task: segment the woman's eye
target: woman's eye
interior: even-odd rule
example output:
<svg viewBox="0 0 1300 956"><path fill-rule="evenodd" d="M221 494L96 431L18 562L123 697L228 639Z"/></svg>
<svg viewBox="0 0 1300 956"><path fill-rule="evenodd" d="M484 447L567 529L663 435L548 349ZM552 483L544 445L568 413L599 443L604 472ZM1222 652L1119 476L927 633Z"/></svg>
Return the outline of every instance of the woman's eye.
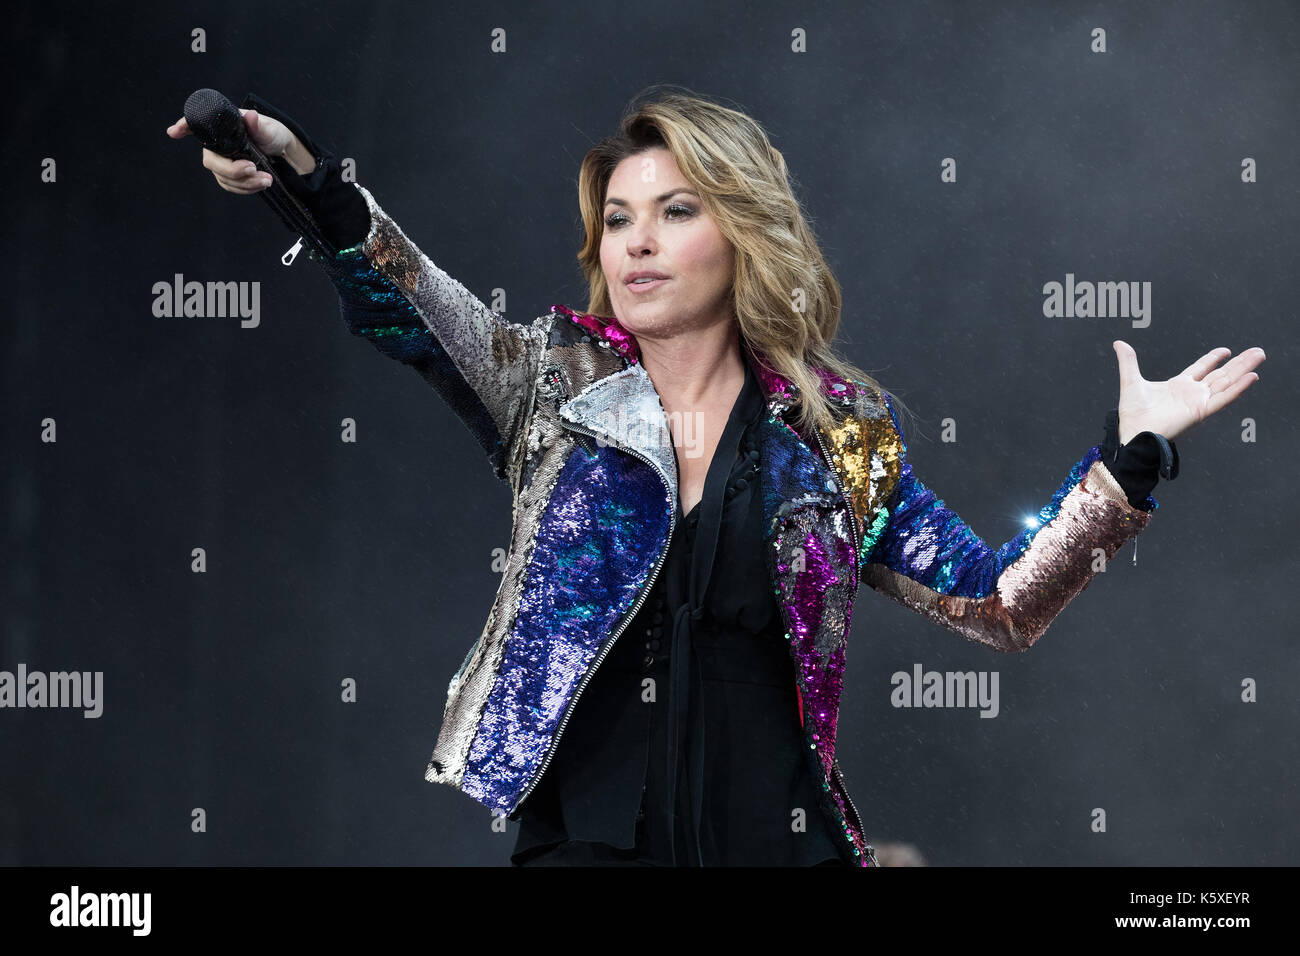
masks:
<svg viewBox="0 0 1300 956"><path fill-rule="evenodd" d="M666 213L670 219L676 219L685 218L693 215L695 211L692 207L680 204L673 204L666 208ZM604 221L607 228L614 228L626 221L627 217L621 213L614 213L607 217ZM674 215L675 212L680 215Z"/></svg>

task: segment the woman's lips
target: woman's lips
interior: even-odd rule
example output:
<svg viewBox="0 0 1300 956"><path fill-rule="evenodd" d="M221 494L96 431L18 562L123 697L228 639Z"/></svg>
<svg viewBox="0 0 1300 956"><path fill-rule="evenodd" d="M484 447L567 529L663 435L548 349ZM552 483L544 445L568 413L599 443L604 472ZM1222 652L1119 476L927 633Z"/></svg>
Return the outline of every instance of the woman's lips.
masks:
<svg viewBox="0 0 1300 956"><path fill-rule="evenodd" d="M647 281L627 283L626 286L632 292L638 294L645 293L666 283L669 279L664 278Z"/></svg>

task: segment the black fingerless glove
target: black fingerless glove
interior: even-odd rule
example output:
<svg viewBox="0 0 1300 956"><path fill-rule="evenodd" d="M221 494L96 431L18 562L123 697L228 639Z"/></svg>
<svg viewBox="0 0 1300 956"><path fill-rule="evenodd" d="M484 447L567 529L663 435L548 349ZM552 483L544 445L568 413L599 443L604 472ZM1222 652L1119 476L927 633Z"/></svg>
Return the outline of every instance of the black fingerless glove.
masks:
<svg viewBox="0 0 1300 956"><path fill-rule="evenodd" d="M1147 504L1147 500L1160 478L1175 480L1179 471L1179 459L1176 445L1163 436L1147 430L1133 437L1128 443L1121 445L1118 439L1119 412L1115 408L1107 414L1105 438L1101 446L1101 460L1123 489L1131 506L1144 511L1153 510Z"/></svg>
<svg viewBox="0 0 1300 956"><path fill-rule="evenodd" d="M311 138L293 118L250 91L240 105L243 109L253 109L283 123L316 159L316 168L309 174L299 174L281 157L268 157L285 188L303 204L317 221L322 235L339 250L359 244L368 234L371 222L369 208L364 197L352 182L343 181L338 159L332 150Z"/></svg>

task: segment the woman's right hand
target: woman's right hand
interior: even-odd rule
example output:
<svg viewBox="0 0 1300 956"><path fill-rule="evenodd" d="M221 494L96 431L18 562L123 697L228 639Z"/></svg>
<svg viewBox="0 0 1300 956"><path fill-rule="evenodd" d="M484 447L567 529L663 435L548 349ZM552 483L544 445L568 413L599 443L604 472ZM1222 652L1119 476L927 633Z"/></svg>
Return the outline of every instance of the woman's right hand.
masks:
<svg viewBox="0 0 1300 956"><path fill-rule="evenodd" d="M202 165L213 173L214 178L223 190L238 194L249 195L257 193L268 187L273 180L270 174L259 170L251 160L227 158L205 147L202 151ZM288 155L286 161L292 156L306 152L292 132L282 123L271 117L260 114L255 110L241 108L240 111L251 141L268 157ZM183 116L165 131L172 139L180 139L193 134Z"/></svg>

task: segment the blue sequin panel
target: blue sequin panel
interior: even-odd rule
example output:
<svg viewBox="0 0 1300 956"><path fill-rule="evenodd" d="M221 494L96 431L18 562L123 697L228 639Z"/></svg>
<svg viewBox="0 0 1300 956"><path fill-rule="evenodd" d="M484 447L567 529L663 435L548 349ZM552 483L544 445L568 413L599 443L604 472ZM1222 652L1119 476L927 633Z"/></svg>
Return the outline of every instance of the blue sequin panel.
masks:
<svg viewBox="0 0 1300 956"><path fill-rule="evenodd" d="M539 527L514 628L503 651L501 665L468 757L462 790L496 811L510 812L541 763L576 688L602 644L637 597L666 542L673 503L660 475L642 460L608 446L598 447L594 458L576 448L562 469Z"/></svg>
<svg viewBox="0 0 1300 956"><path fill-rule="evenodd" d="M870 559L937 592L969 598L981 598L994 594L1001 572L1021 556L1038 533L1058 516L1061 503L1100 456L1100 446L1094 446L1076 463L1050 502L1037 513L1034 525L993 551L965 522L913 474L910 463L904 463L897 488L888 504L889 520L873 550Z"/></svg>

